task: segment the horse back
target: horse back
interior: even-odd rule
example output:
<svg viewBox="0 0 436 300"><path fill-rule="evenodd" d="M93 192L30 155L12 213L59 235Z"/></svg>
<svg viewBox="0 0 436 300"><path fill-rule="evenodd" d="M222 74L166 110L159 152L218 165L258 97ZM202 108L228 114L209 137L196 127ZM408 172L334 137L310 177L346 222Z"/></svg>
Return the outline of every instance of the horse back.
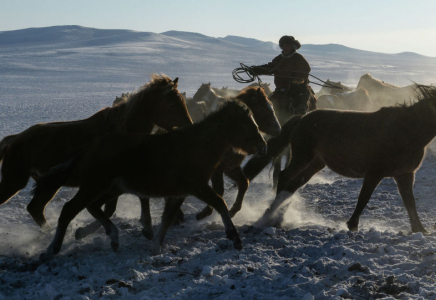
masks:
<svg viewBox="0 0 436 300"><path fill-rule="evenodd" d="M304 151L312 153L318 157L335 172L345 176L358 178L363 177L368 172L385 172L391 176L398 171L398 166L403 164L404 168L414 170L419 166L423 155L423 147L414 142L415 136L404 134L410 130L406 113L394 108L395 109L383 109L373 113L329 110L318 110L310 113L303 117L292 133L291 142L293 151Z"/></svg>

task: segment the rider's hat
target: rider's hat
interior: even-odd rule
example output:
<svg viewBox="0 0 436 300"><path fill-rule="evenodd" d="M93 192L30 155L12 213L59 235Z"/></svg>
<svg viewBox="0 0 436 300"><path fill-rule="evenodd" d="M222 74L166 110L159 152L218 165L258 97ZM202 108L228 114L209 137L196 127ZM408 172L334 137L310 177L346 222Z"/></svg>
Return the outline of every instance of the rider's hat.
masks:
<svg viewBox="0 0 436 300"><path fill-rule="evenodd" d="M280 48L281 48L285 45L292 45L296 51L297 50L301 47L301 46L300 42L293 37L294 36L289 36L285 35L280 38L279 43Z"/></svg>

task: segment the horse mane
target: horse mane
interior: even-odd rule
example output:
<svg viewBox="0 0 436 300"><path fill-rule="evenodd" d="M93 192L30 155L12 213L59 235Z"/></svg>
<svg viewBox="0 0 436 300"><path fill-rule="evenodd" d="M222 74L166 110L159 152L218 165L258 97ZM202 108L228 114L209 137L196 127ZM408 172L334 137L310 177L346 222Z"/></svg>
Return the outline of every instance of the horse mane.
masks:
<svg viewBox="0 0 436 300"><path fill-rule="evenodd" d="M234 98L226 99L220 109L209 114L208 117L192 126L206 126L203 124L218 124L222 122L220 119L224 116L226 116L226 119L233 118L239 118L244 115L245 116L253 115L248 106L242 102Z"/></svg>
<svg viewBox="0 0 436 300"><path fill-rule="evenodd" d="M97 114L101 114L108 123L114 128L120 128L122 125L128 118L131 112L135 112L145 98L149 96L153 92L159 88L163 88L168 87L168 92L172 90L177 88L177 83L172 82L171 78L166 75L162 74L152 74L151 80L136 91L132 93L122 94L123 101L111 107L107 107L100 110Z"/></svg>
<svg viewBox="0 0 436 300"><path fill-rule="evenodd" d="M126 106L126 115L129 115L130 111L135 111L145 97L159 88L170 87L169 91L177 88L177 83L175 84L171 79L171 78L164 74L151 74L151 80L140 88L140 89L131 94L125 104Z"/></svg>
<svg viewBox="0 0 436 300"><path fill-rule="evenodd" d="M235 97L238 99L240 99L246 95L250 93L256 92L260 90L265 96L266 98L266 95L264 90L265 89L261 87L257 85L258 86L250 86L246 87L240 91L240 93Z"/></svg>
<svg viewBox="0 0 436 300"><path fill-rule="evenodd" d="M415 92L415 97L409 100L402 103L397 103L397 105L388 107L382 107L383 110L390 109L412 109L418 107L422 105L427 105L433 102L436 104L436 87L432 85L423 85L414 83L413 87Z"/></svg>

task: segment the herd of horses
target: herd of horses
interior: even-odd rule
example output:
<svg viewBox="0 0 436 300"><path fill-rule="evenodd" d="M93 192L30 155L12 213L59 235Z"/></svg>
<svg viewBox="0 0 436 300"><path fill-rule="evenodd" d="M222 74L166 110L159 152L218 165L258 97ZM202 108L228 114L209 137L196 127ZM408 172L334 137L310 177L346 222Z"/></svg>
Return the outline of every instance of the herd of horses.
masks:
<svg viewBox="0 0 436 300"><path fill-rule="evenodd" d="M406 89L383 83L368 74L363 75L356 90L329 81L318 93L318 104L323 104L322 96L342 97L341 107L309 111L311 90L306 82L296 83L289 88L285 103L279 103L264 90L270 87L250 86L238 91L212 88L210 83L202 85L192 98L187 98L178 91L178 78L173 80L167 76L154 74L149 82L138 91L116 99L112 105L83 120L37 124L20 133L5 137L0 142L1 179L0 184L0 205L8 201L33 178L35 185L27 210L44 232L51 229L44 215L44 208L62 186L78 187L78 193L62 207L54 239L40 259L45 260L51 258L60 251L67 228L76 215L86 208L96 221L76 230L76 239L83 238L103 226L115 252L119 246L118 229L110 219L116 209L118 197L126 192L140 198L143 235L152 241L152 254L159 254L166 232L172 223L183 220L182 203L191 194L208 205L197 214L197 219L204 219L215 209L221 216L227 237L233 241L235 249L242 249L242 242L231 218L240 210L250 181L272 162L274 168L273 185L276 190L275 199L257 223L258 227L276 225L291 195L315 174L326 166L344 176L364 179L355 210L347 224L350 231L358 230L359 219L374 190L384 177L394 177L408 214L413 232L426 232L417 214L413 192L414 176L423 159L426 147L436 135L436 88L432 86L415 85ZM160 225L155 235L152 226L149 201L151 197L165 198L165 206ZM372 109L352 109L345 104L346 94L363 92L370 97ZM238 187L237 199L229 211L224 198L224 174L235 181ZM242 163L247 155L253 155L243 167ZM371 113L375 102L382 107ZM288 158L282 171L282 155ZM386 107L383 103L403 103ZM414 101L406 102L412 98L409 89L413 90ZM333 90L332 85L342 88Z"/></svg>

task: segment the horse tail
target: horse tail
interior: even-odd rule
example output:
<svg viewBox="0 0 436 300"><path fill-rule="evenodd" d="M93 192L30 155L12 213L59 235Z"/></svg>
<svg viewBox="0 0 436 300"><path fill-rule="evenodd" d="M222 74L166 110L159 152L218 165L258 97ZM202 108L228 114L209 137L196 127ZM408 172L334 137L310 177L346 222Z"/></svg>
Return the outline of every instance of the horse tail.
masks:
<svg viewBox="0 0 436 300"><path fill-rule="evenodd" d="M243 171L247 178L251 180L259 174L272 160L281 155L290 144L290 136L293 130L298 123L302 116L303 115L297 115L290 118L281 128L281 132L279 136L270 139L267 143L268 149L266 155L261 155L255 156L249 160L245 166L244 165Z"/></svg>
<svg viewBox="0 0 436 300"><path fill-rule="evenodd" d="M0 142L0 164L3 159L7 150L8 150L10 145L12 141L17 135L17 134L13 135L10 135L3 138Z"/></svg>

